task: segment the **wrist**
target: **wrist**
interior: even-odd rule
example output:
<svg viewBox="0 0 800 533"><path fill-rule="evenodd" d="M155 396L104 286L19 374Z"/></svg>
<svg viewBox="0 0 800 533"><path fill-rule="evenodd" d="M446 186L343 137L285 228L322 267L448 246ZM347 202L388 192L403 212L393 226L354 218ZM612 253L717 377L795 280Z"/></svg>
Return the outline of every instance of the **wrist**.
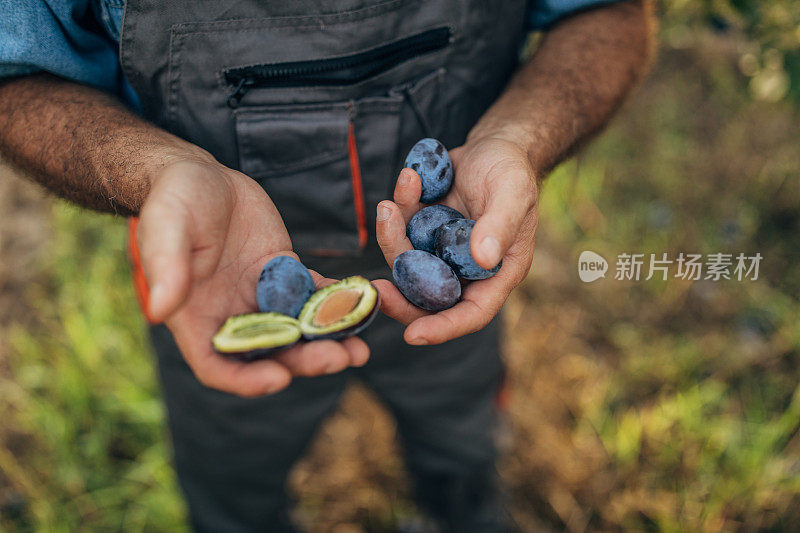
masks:
<svg viewBox="0 0 800 533"><path fill-rule="evenodd" d="M159 180L169 173L167 169L183 162L211 163L216 161L208 152L167 132L136 121L129 127L124 126L118 129L111 142L104 144L95 153L106 155L95 159L97 163L97 174L103 178L101 182L104 190L104 196L117 207L113 210L137 214Z"/></svg>
<svg viewBox="0 0 800 533"><path fill-rule="evenodd" d="M148 160L144 164L147 184L147 190L143 200L143 204L159 198L183 199L188 206L201 204L209 199L213 199L214 207L220 209L226 208L231 209L236 202L236 197L241 194L242 184L239 178L244 176L226 167L217 161L206 151L187 143L186 147L177 146L173 147L162 146L151 152Z"/></svg>
<svg viewBox="0 0 800 533"><path fill-rule="evenodd" d="M515 151L522 157L526 159L536 177L542 177L547 167L547 158L543 151L547 144L538 139L532 127L522 123L507 121L482 120L470 131L465 144L471 144L496 141L502 142L512 146Z"/></svg>
<svg viewBox="0 0 800 533"><path fill-rule="evenodd" d="M518 145L526 149L529 146L531 138L531 132L521 123L492 119L488 117L484 117L473 128L467 136L467 142L477 142L484 139L498 139Z"/></svg>
<svg viewBox="0 0 800 533"><path fill-rule="evenodd" d="M167 169L178 166L189 165L219 165L212 155L200 147L176 138L173 142L163 143L150 150L144 158L140 167L139 177L150 189L162 178L171 174Z"/></svg>

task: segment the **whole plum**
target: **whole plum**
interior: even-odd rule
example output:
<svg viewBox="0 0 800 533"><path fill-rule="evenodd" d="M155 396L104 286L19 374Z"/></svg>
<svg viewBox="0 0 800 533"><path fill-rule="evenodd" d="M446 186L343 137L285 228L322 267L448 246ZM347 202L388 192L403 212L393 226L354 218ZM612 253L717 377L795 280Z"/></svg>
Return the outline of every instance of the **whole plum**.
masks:
<svg viewBox="0 0 800 533"><path fill-rule="evenodd" d="M484 269L477 264L471 254L470 247L470 239L472 230L475 224L475 220L463 219L456 219L445 223L436 230L435 237L436 254L448 264L459 277L468 280L480 280L488 278L496 274L501 267L502 262L490 270Z"/></svg>
<svg viewBox="0 0 800 533"><path fill-rule="evenodd" d="M315 291L314 280L304 265L294 258L287 256L278 256L266 263L261 272L257 283L256 296L258 307L261 312L275 312L295 318L299 315L300 311L305 303Z"/></svg>
<svg viewBox="0 0 800 533"><path fill-rule="evenodd" d="M417 212L411 219L406 229L406 233L414 248L419 250L423 250L431 253L435 253L435 231L442 225L451 220L465 218L462 214L453 208L439 204L435 204L424 208Z"/></svg>
<svg viewBox="0 0 800 533"><path fill-rule="evenodd" d="M422 250L411 250L401 254L394 260L392 272L395 283L405 298L418 307L431 311L440 311L451 307L457 303L461 295L461 285L452 269L443 261L434 255Z"/></svg>
<svg viewBox="0 0 800 533"><path fill-rule="evenodd" d="M443 144L436 139L426 138L417 142L411 149L405 160L405 167L415 170L419 175L422 186L421 201L428 204L436 202L445 196L452 187L454 176L453 166L448 153Z"/></svg>

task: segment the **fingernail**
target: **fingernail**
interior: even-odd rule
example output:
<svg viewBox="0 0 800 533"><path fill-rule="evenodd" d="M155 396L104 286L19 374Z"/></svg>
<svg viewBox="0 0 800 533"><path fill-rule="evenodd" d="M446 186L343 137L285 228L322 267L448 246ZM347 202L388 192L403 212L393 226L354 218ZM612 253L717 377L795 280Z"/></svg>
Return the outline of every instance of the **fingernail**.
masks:
<svg viewBox="0 0 800 533"><path fill-rule="evenodd" d="M480 246L481 251L485 257L491 261L494 266L501 260L501 249L498 240L491 236L487 236L481 241Z"/></svg>
<svg viewBox="0 0 800 533"><path fill-rule="evenodd" d="M423 337L414 337L407 342L409 343L407 344L420 346L421 345L427 345L428 343L427 339Z"/></svg>
<svg viewBox="0 0 800 533"><path fill-rule="evenodd" d="M398 184L400 187L404 187L408 185L410 181L410 177L408 171L405 169L403 169L400 174L398 180Z"/></svg>
<svg viewBox="0 0 800 533"><path fill-rule="evenodd" d="M379 204L377 210L377 214L376 221L381 222L388 220L392 211L386 205Z"/></svg>

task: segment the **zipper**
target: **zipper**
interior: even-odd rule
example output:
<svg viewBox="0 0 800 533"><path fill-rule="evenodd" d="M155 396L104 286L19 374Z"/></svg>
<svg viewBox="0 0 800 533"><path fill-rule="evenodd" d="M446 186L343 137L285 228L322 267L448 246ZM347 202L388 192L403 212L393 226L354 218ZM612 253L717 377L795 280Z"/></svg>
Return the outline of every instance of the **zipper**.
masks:
<svg viewBox="0 0 800 533"><path fill-rule="evenodd" d="M234 89L227 99L228 107L236 108L247 92L253 88L295 87L325 85L347 85L354 84L381 73L399 64L424 54L444 48L450 42L451 32L449 27L439 27L366 51L336 58L315 60L264 64L232 68L224 71L223 75L227 84Z"/></svg>

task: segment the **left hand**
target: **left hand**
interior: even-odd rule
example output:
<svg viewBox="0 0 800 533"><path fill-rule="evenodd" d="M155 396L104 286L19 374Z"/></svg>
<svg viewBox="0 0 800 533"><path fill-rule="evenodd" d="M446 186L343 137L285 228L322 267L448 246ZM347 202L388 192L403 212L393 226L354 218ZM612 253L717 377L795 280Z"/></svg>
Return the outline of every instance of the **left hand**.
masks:
<svg viewBox="0 0 800 533"><path fill-rule="evenodd" d="M455 176L453 188L441 203L456 209L466 217L477 220L471 236L471 253L479 266L490 269L503 260L502 267L496 275L485 280L469 282L463 289L461 300L452 308L436 313L425 311L408 302L396 287L386 279L374 281L381 294L381 311L407 325L404 336L407 343L414 345L436 344L481 330L498 313L510 293L526 276L532 263L535 231L538 223L537 201L539 192L536 177L524 145L501 137L487 136L475 140L469 139L466 144L449 152L454 166ZM376 230L378 242L390 267L398 255L413 248L406 235L406 226L412 216L425 205L420 203L421 183L416 171L406 168L401 171L394 193L394 201L383 201L378 206Z"/></svg>
<svg viewBox="0 0 800 533"><path fill-rule="evenodd" d="M324 340L297 344L265 359L251 362L244 362L220 355L212 349L212 337L229 316L257 311L255 287L263 264L278 255L293 255L291 241L280 215L265 191L252 178L225 167L204 152L190 152L175 158L151 177L151 188L140 214L137 239L140 248L142 263L150 288L149 317L165 323L172 333L184 359L199 381L208 387L245 397L252 397L275 393L287 387L294 377L308 377L338 372L350 366L363 366L369 357L369 347L357 336L340 341ZM309 271L318 289L332 282L313 271Z"/></svg>

